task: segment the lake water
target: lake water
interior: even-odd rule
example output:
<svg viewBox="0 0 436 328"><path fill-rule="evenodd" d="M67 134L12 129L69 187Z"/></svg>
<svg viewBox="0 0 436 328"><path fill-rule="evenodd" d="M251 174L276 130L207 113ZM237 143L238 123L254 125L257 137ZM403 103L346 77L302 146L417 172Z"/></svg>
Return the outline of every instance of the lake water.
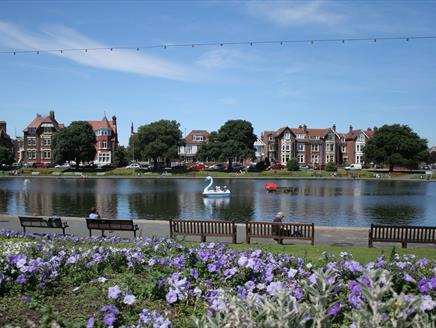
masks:
<svg viewBox="0 0 436 328"><path fill-rule="evenodd" d="M92 206L96 206L104 218L159 219L177 218L184 219L233 219L238 222L249 220L273 220L275 212L282 211L285 215L285 221L301 222L332 226L367 226L373 223L421 225L436 225L436 183L393 181L324 180L273 180L215 179L215 184L226 185L232 192L230 199L204 199L201 194L205 184L204 179L64 179L42 178L1 178L0 183L0 214L32 214L70 216L86 216ZM275 182L280 186L291 187L292 193L268 193L263 189L266 182Z"/></svg>

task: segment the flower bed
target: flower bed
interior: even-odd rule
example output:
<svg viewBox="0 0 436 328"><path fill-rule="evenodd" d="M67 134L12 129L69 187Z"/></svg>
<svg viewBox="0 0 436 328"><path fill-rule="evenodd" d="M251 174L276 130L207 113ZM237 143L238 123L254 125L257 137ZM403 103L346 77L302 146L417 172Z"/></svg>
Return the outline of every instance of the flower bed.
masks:
<svg viewBox="0 0 436 328"><path fill-rule="evenodd" d="M389 259L382 257L364 265L353 260L351 254L343 253L338 259L328 254L316 264L288 255L274 255L260 250L238 251L221 244L212 243L191 247L166 239L145 239L126 242L114 238L103 240L55 236L41 237L8 231L0 231L0 326L10 324L15 326L34 325L48 326L56 322L60 326L103 327L107 326L158 327L348 327L404 327L413 323L417 327L431 326L436 320L436 262L409 256L394 255Z"/></svg>

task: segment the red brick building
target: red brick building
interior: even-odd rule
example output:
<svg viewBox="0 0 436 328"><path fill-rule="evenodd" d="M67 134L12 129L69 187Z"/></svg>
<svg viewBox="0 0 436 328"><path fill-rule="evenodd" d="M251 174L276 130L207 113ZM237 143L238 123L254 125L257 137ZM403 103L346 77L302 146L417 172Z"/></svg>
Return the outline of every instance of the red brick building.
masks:
<svg viewBox="0 0 436 328"><path fill-rule="evenodd" d="M114 153L118 146L117 121L116 116L113 116L110 122L105 115L101 120L97 121L87 121L91 126L96 136L96 145L95 145L97 152L94 160L94 164L99 165L109 165L114 163Z"/></svg>
<svg viewBox="0 0 436 328"><path fill-rule="evenodd" d="M336 127L320 129L312 129L304 125L297 128L283 127L276 131L265 131L262 135L261 139L265 144L265 157L269 158L270 162L279 163L285 165L289 159L295 158L300 165L324 165L329 162L339 163L340 157L339 149L340 141L340 136L336 131Z"/></svg>
<svg viewBox="0 0 436 328"><path fill-rule="evenodd" d="M45 166L49 164L53 163L51 145L52 138L64 125L57 122L54 111L50 111L49 116L43 116L38 113L36 117L23 131L24 133L22 155L20 161L29 164L40 164Z"/></svg>
<svg viewBox="0 0 436 328"><path fill-rule="evenodd" d="M191 162L196 160L196 156L199 146L203 143L207 141L209 136L209 132L205 130L192 130L185 138L185 146L179 146L178 153L181 160L184 161Z"/></svg>
<svg viewBox="0 0 436 328"><path fill-rule="evenodd" d="M353 130L353 127L350 125L348 133L341 133L341 142L342 162L346 165L354 163L360 164L364 164L363 155L364 157L364 152L363 152L365 145L369 138L373 137L374 131L370 128L363 130L361 129Z"/></svg>

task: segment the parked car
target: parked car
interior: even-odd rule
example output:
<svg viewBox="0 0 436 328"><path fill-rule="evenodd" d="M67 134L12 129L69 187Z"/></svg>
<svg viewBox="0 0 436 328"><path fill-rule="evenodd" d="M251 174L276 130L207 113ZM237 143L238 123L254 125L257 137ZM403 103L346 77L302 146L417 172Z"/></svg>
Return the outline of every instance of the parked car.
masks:
<svg viewBox="0 0 436 328"><path fill-rule="evenodd" d="M22 163L13 163L12 166L12 168L17 169L17 168L21 168L22 167Z"/></svg>
<svg viewBox="0 0 436 328"><path fill-rule="evenodd" d="M136 163L132 163L129 165L125 167L128 169L139 169L141 168L140 164Z"/></svg>
<svg viewBox="0 0 436 328"><path fill-rule="evenodd" d="M231 171L235 171L238 172L245 169L245 168L242 164L238 163L232 163Z"/></svg>
<svg viewBox="0 0 436 328"><path fill-rule="evenodd" d="M362 168L362 164L352 164L349 166L345 167L346 170L361 170Z"/></svg>
<svg viewBox="0 0 436 328"><path fill-rule="evenodd" d="M310 169L310 166L308 165L301 165L298 167L302 170Z"/></svg>
<svg viewBox="0 0 436 328"><path fill-rule="evenodd" d="M224 164L218 163L219 164L215 164L206 169L208 171L224 171L226 168Z"/></svg>
<svg viewBox="0 0 436 328"><path fill-rule="evenodd" d="M250 172L260 172L261 170L257 164L255 163L250 164L247 168L247 171Z"/></svg>
<svg viewBox="0 0 436 328"><path fill-rule="evenodd" d="M278 170L286 168L285 165L279 164L275 163L277 164L272 164L270 167L270 169Z"/></svg>
<svg viewBox="0 0 436 328"><path fill-rule="evenodd" d="M192 170L202 170L207 168L208 166L204 164L198 163L193 165L189 168Z"/></svg>
<svg viewBox="0 0 436 328"><path fill-rule="evenodd" d="M65 164L59 164L55 165L55 168L62 169L67 169L71 167L72 166L68 163L63 163Z"/></svg>

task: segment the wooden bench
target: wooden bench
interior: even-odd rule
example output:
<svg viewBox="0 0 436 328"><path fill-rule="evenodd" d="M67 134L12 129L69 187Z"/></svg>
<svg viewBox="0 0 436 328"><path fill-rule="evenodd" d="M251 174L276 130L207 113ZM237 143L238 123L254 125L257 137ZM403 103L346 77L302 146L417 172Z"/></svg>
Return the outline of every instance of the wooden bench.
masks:
<svg viewBox="0 0 436 328"><path fill-rule="evenodd" d="M102 237L104 234L104 230L115 231L133 231L135 239L136 237L136 231L140 229L137 224L134 224L132 220L105 219L91 219L87 218L86 221L89 232L89 236L92 237L92 230L101 230Z"/></svg>
<svg viewBox="0 0 436 328"><path fill-rule="evenodd" d="M436 244L436 227L424 226L408 226L386 225L371 224L371 227L369 231L368 247L373 247L373 242L399 242L402 244L402 248L407 248L407 243L432 243Z"/></svg>
<svg viewBox="0 0 436 328"><path fill-rule="evenodd" d="M206 236L223 237L231 237L233 243L237 244L237 235L236 226L233 221L216 221L194 220L177 220L169 219L170 229L170 237L175 239L176 235L191 236L201 236L201 242L206 242Z"/></svg>
<svg viewBox="0 0 436 328"><path fill-rule="evenodd" d="M283 240L307 240L311 241L311 245L314 245L314 224L292 223L268 222L246 221L246 241L249 245L252 238L264 238L273 239L277 241L281 244L283 244Z"/></svg>
<svg viewBox="0 0 436 328"><path fill-rule="evenodd" d="M26 216L19 216L20 224L23 228L24 233L26 233L26 228L29 227L35 228L58 229L62 229L63 235L65 235L65 229L70 226L65 222L62 222L61 218L55 217L51 217L47 219L42 218L44 217Z"/></svg>

